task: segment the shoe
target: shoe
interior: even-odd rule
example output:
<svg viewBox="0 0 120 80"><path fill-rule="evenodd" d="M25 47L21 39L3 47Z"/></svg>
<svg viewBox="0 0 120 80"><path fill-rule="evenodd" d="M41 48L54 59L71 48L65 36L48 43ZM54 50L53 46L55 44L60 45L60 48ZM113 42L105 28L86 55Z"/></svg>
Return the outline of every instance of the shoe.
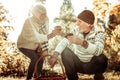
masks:
<svg viewBox="0 0 120 80"><path fill-rule="evenodd" d="M26 79L29 80L36 80L32 78L33 79Z"/></svg>
<svg viewBox="0 0 120 80"><path fill-rule="evenodd" d="M95 74L94 76L94 80L104 80L104 78L103 74L99 73L100 74Z"/></svg>
<svg viewBox="0 0 120 80"><path fill-rule="evenodd" d="M36 80L36 78L32 78L31 80Z"/></svg>

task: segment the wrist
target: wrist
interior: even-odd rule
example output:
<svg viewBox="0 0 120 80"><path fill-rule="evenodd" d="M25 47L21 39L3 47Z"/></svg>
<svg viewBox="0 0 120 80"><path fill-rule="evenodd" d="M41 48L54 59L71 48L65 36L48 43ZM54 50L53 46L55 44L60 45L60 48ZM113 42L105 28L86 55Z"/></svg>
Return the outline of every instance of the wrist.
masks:
<svg viewBox="0 0 120 80"><path fill-rule="evenodd" d="M54 52L53 55L54 57L58 57L59 53L58 52Z"/></svg>
<svg viewBox="0 0 120 80"><path fill-rule="evenodd" d="M48 40L49 39L54 37L55 36L54 33L49 33L51 34L48 34L47 38L48 36Z"/></svg>
<svg viewBox="0 0 120 80"><path fill-rule="evenodd" d="M59 54L60 53L54 52L51 58L53 58L57 60L57 58Z"/></svg>
<svg viewBox="0 0 120 80"><path fill-rule="evenodd" d="M83 40L81 45L85 48L86 48L88 47L88 43L85 39L84 42Z"/></svg>

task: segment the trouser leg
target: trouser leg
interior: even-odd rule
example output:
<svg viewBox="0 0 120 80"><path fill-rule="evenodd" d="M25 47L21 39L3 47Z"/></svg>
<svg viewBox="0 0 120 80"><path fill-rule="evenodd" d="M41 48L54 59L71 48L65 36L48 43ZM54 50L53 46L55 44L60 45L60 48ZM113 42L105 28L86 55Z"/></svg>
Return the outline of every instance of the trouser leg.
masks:
<svg viewBox="0 0 120 80"><path fill-rule="evenodd" d="M103 54L102 54L98 57L98 61L100 65L98 66L100 66L99 69L98 74L97 72L94 76L94 80L104 80L104 76L103 73L104 73L106 69L108 64L107 61L108 60L106 56Z"/></svg>
<svg viewBox="0 0 120 80"><path fill-rule="evenodd" d="M27 79L31 79L33 75L35 64L35 62L38 60L36 59L33 60L32 59L28 67L27 75Z"/></svg>
<svg viewBox="0 0 120 80"><path fill-rule="evenodd" d="M20 51L29 58L30 58L31 62L30 60L30 63L28 67L27 76L27 80L31 79L33 76L33 74L36 62L40 56L35 50L26 49L22 48L20 48ZM38 75L39 75L42 68L43 62L43 60L39 62L38 65L37 72L38 70Z"/></svg>
<svg viewBox="0 0 120 80"><path fill-rule="evenodd" d="M85 68L85 72L88 74L96 74L94 76L94 80L104 80L104 78L103 74L105 71L107 67L107 60L108 60L106 56L103 54L99 55L101 56L94 56L91 61L87 64L86 64L84 68Z"/></svg>
<svg viewBox="0 0 120 80"><path fill-rule="evenodd" d="M43 61L44 63L43 57L39 62L37 66L37 76L41 76L40 75L43 65Z"/></svg>
<svg viewBox="0 0 120 80"><path fill-rule="evenodd" d="M62 53L61 55L63 64L64 64L65 69L66 73L67 76L69 80L78 80L78 76L76 76L77 74L77 72L85 74L95 74L94 79L97 80L99 78L101 80L105 79L104 78L103 74L105 71L107 67L107 58L102 54L99 56L94 56L90 62L85 63L81 62L79 58L75 55L73 51L72 51L68 48L66 48Z"/></svg>
<svg viewBox="0 0 120 80"><path fill-rule="evenodd" d="M63 64L65 68L66 74L68 78L68 80L78 80L78 79L77 70L78 72L76 65L79 65L76 63L79 63L79 59L78 58L73 52L74 51L72 51L68 48L64 48L66 49L62 52L61 56ZM79 66L79 68L80 68L80 67Z"/></svg>

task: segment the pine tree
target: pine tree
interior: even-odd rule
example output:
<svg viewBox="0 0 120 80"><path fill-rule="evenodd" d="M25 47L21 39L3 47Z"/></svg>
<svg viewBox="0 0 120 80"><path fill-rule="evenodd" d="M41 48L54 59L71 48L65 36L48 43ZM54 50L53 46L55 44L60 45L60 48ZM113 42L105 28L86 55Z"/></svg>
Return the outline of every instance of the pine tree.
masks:
<svg viewBox="0 0 120 80"><path fill-rule="evenodd" d="M35 2L45 4L46 0L35 0Z"/></svg>
<svg viewBox="0 0 120 80"><path fill-rule="evenodd" d="M59 18L55 18L55 22L56 22L61 25L64 31L64 33L68 33L72 30L70 29L73 28L74 26L74 24L76 20L76 18L74 14L74 10L72 5L71 0L64 0L62 5L60 9L60 14Z"/></svg>
<svg viewBox="0 0 120 80"><path fill-rule="evenodd" d="M54 50L56 46L64 36L64 34L69 33L73 30L73 27L75 27L76 18L74 14L74 10L72 6L71 0L64 0L62 5L60 9L60 16L54 19L54 22L60 26L62 27L62 31L63 35L61 36L56 36L54 39L50 40L50 45L49 43L50 47L49 49L51 53L53 50L54 52Z"/></svg>

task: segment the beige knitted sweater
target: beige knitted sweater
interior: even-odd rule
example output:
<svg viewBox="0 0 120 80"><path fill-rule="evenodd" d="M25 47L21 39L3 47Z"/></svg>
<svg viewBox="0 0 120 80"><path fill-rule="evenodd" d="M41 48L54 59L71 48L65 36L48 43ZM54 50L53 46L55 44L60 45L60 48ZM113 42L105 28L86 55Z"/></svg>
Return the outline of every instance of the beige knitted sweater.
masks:
<svg viewBox="0 0 120 80"><path fill-rule="evenodd" d="M31 17L27 19L26 19L23 26L22 30L18 38L17 43L17 47L19 48L23 48L35 50L41 42L49 41L48 40L47 36L49 28L48 27L48 18L46 19L44 23L39 23L39 24L35 22L35 20Z"/></svg>

